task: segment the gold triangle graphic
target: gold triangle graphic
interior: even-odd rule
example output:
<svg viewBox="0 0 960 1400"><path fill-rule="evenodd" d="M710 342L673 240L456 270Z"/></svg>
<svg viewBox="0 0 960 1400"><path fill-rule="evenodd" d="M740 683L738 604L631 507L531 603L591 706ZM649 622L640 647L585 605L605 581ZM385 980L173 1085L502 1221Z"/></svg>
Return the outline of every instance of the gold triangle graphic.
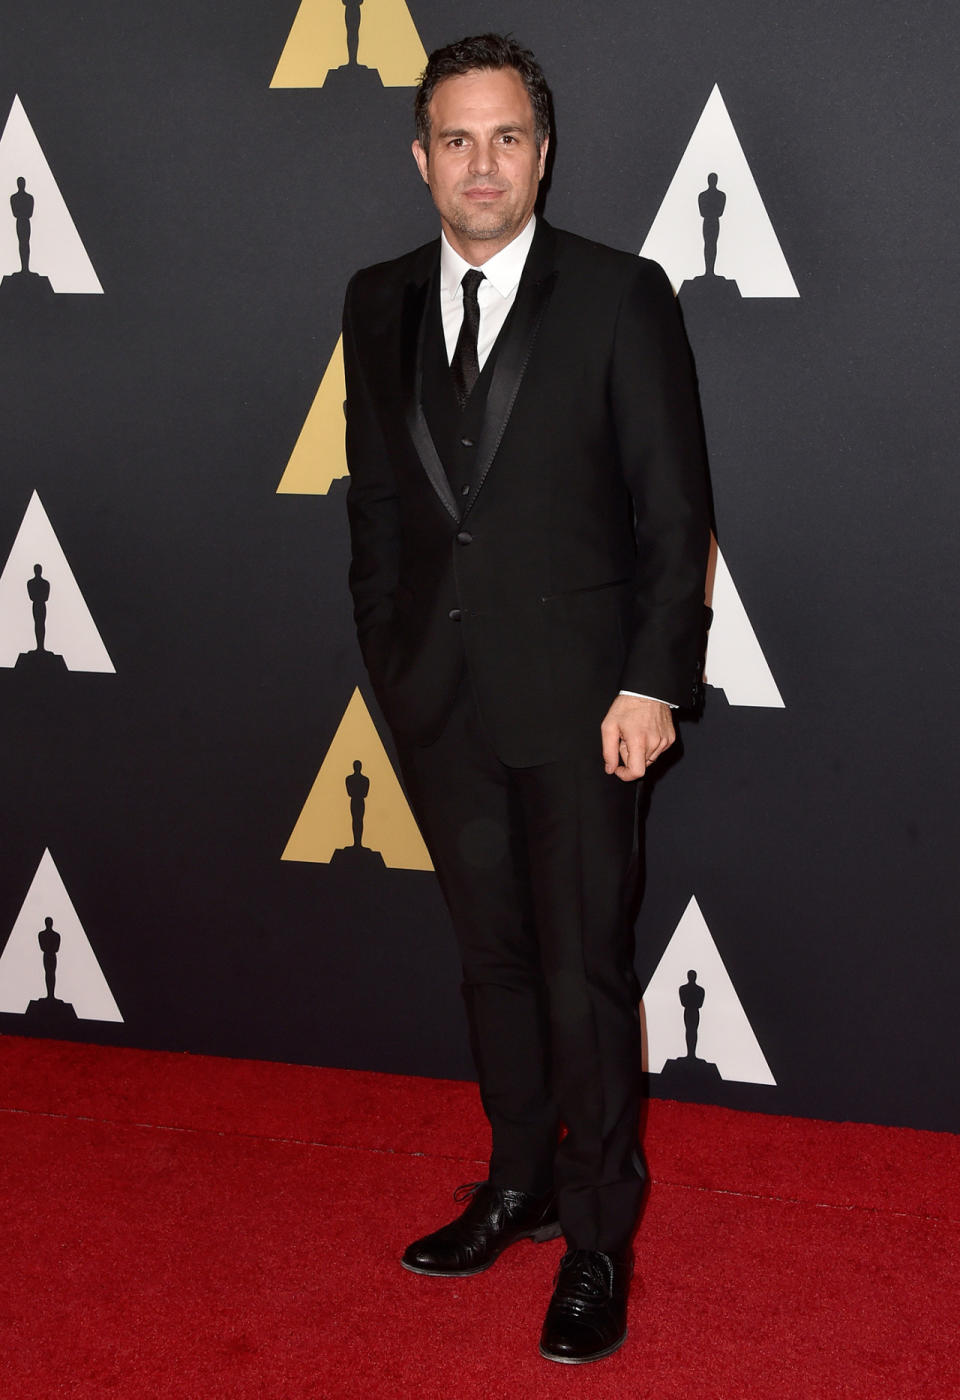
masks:
<svg viewBox="0 0 960 1400"><path fill-rule="evenodd" d="M345 388L342 335L332 354L313 402L277 489L277 494L326 494L334 480L347 476L344 410Z"/></svg>
<svg viewBox="0 0 960 1400"><path fill-rule="evenodd" d="M284 851L282 860L329 864L336 851L345 851L354 845L350 799L346 784L358 761L369 785L364 804L362 844L368 851L379 852L386 867L430 871L432 863L388 755L359 689L355 689Z"/></svg>
<svg viewBox="0 0 960 1400"><path fill-rule="evenodd" d="M344 9L341 0L302 0L270 84L271 88L305 88L322 87L329 71L347 63L348 56Z"/></svg>
<svg viewBox="0 0 960 1400"><path fill-rule="evenodd" d="M270 84L272 88L322 88L330 71L348 63L345 10L346 0L302 0ZM415 86L426 63L426 54L407 6L404 0L362 0L357 60L359 64L377 70L385 87Z"/></svg>
<svg viewBox="0 0 960 1400"><path fill-rule="evenodd" d="M407 6L404 0L364 0L359 38L358 63L377 68L384 86L390 87L416 86L427 61L427 56Z"/></svg>

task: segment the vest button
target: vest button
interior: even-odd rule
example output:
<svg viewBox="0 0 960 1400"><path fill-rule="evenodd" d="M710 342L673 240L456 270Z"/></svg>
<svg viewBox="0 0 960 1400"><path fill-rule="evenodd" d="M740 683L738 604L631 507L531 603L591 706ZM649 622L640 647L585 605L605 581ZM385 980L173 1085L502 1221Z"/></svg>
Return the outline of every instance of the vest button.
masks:
<svg viewBox="0 0 960 1400"><path fill-rule="evenodd" d="M461 610L458 608L453 608L448 615L450 620L457 622L461 621Z"/></svg>
<svg viewBox="0 0 960 1400"><path fill-rule="evenodd" d="M464 437L460 440L463 447L469 448L474 446L474 440L468 437Z"/></svg>
<svg viewBox="0 0 960 1400"><path fill-rule="evenodd" d="M473 535L466 531L462 531L457 534L456 539L459 544L463 546L470 545L473 541Z"/></svg>
<svg viewBox="0 0 960 1400"><path fill-rule="evenodd" d="M468 484L464 484L461 488L461 495L465 497L469 495L472 487Z"/></svg>

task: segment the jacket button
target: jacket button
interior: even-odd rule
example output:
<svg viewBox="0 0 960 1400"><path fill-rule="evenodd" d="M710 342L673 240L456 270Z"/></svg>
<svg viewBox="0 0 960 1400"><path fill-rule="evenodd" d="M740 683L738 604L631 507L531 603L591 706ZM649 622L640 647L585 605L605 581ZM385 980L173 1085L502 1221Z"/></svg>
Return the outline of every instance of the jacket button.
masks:
<svg viewBox="0 0 960 1400"><path fill-rule="evenodd" d="M469 448L474 446L474 440L468 437L464 437L460 440L463 447Z"/></svg>
<svg viewBox="0 0 960 1400"><path fill-rule="evenodd" d="M466 531L462 531L457 534L456 539L459 544L463 546L470 545L473 541L473 535Z"/></svg>
<svg viewBox="0 0 960 1400"><path fill-rule="evenodd" d="M461 621L461 610L458 608L453 608L448 615L450 620L457 622Z"/></svg>
<svg viewBox="0 0 960 1400"><path fill-rule="evenodd" d="M461 488L461 494L464 498L469 495L472 487L468 484L464 484Z"/></svg>

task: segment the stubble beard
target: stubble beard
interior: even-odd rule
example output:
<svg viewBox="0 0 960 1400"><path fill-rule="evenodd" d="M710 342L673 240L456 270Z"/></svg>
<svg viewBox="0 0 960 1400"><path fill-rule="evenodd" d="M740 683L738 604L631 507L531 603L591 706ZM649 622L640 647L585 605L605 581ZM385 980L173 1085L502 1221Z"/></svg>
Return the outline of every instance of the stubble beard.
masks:
<svg viewBox="0 0 960 1400"><path fill-rule="evenodd" d="M454 231L464 239L472 242L487 241L499 238L513 231L513 220L502 219L496 223L479 225L469 222L465 216L458 216L449 220Z"/></svg>
<svg viewBox="0 0 960 1400"><path fill-rule="evenodd" d="M489 241L519 232L522 225L518 221L518 212L515 207L490 210L485 217L482 211L475 211L458 203L453 203L451 208L446 212L446 217L452 229L463 239L474 242Z"/></svg>

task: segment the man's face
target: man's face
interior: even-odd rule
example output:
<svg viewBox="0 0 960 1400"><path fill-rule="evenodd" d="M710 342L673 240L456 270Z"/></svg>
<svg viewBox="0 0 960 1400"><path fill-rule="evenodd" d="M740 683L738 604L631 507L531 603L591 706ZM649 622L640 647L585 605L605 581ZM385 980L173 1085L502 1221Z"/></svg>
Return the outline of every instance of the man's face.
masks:
<svg viewBox="0 0 960 1400"><path fill-rule="evenodd" d="M539 152L536 146L532 105L521 78L514 69L478 70L442 81L430 101L430 146L428 154L416 140L412 149L423 179L427 182L449 241L470 263L481 264L512 240L524 227L533 211L547 150L546 140Z"/></svg>

